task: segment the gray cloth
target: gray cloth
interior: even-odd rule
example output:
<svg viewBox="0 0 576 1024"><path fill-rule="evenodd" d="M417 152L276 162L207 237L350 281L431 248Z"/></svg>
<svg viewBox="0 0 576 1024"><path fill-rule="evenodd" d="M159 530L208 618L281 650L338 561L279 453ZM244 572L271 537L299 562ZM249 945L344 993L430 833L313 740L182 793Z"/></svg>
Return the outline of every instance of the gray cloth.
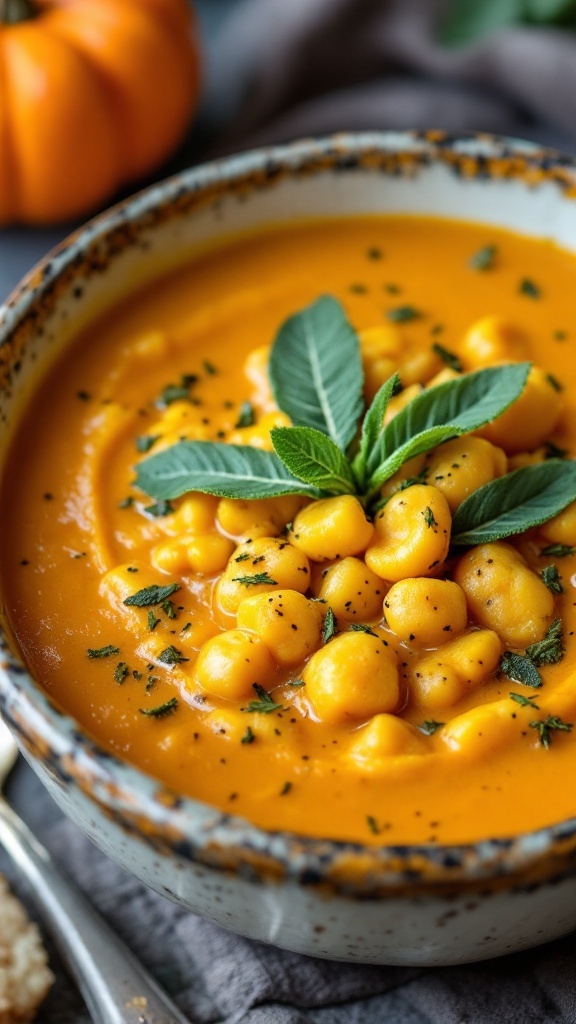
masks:
<svg viewBox="0 0 576 1024"><path fill-rule="evenodd" d="M230 16L212 50L206 107L214 126L214 149L222 151L313 133L350 129L410 128L479 129L516 134L576 150L576 37L555 30L515 28L461 50L447 51L436 43L436 31L446 4L440 0L247 0ZM232 935L185 912L147 890L101 855L73 826L55 815L47 797L21 766L11 792L47 844L123 938L197 1024L385 1024L574 1024L576 1020L576 935L534 951L468 967L428 970L332 964L278 951ZM51 950L59 981L40 1015L41 1024L88 1024L81 1000Z"/></svg>

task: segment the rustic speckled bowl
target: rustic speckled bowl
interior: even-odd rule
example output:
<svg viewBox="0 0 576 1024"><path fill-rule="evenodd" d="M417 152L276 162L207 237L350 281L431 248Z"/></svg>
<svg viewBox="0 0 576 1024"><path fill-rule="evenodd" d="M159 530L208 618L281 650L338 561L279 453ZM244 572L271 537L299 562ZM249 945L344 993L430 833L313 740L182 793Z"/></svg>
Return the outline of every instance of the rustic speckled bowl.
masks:
<svg viewBox="0 0 576 1024"><path fill-rule="evenodd" d="M458 846L403 846L375 848L264 831L196 801L165 791L157 782L105 752L44 694L3 639L0 654L0 703L24 753L57 802L101 848L148 885L191 910L246 935L307 954L358 962L437 965L477 960L525 948L562 935L576 926L576 818L525 835ZM344 135L246 154L188 171L123 203L74 234L29 275L0 312L0 452L8 443L16 410L46 366L84 324L135 286L188 259L198 245L270 222L307 217L404 211L475 220L550 239L576 252L576 162L526 144L484 136L451 137L439 133Z"/></svg>

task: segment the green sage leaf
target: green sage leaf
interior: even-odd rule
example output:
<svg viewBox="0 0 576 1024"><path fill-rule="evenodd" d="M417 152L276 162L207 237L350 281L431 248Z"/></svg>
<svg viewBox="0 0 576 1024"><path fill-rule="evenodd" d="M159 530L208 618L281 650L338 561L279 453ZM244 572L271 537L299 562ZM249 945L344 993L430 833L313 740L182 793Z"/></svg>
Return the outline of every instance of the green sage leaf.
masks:
<svg viewBox="0 0 576 1024"><path fill-rule="evenodd" d="M530 367L530 363L518 363L481 370L424 390L393 418L382 432L368 459L369 488L372 495L410 458L430 450L449 439L475 430L498 417L519 397L525 386Z"/></svg>
<svg viewBox="0 0 576 1024"><path fill-rule="evenodd" d="M469 546L501 539L522 532L545 522L561 511L576 498L576 460L548 460L540 464L524 467L482 486L466 498L458 508L453 520L452 543Z"/></svg>
<svg viewBox="0 0 576 1024"><path fill-rule="evenodd" d="M275 454L247 446L198 441L183 441L141 462L136 468L136 486L155 499L173 499L191 491L195 491L225 497L250 499L272 497L288 494L304 494L315 498L324 496L319 489L295 479Z"/></svg>
<svg viewBox="0 0 576 1024"><path fill-rule="evenodd" d="M400 376L396 373L383 384L376 394L364 418L358 452L353 462L353 469L359 480L363 481L364 473L370 453L377 443L384 429L383 423L385 414L390 400L401 388Z"/></svg>
<svg viewBox="0 0 576 1024"><path fill-rule="evenodd" d="M355 493L355 483L350 463L339 448L323 433L310 427L280 427L271 429L271 437L276 453L294 477L300 480L313 485L333 495Z"/></svg>
<svg viewBox="0 0 576 1024"><path fill-rule="evenodd" d="M363 374L360 348L356 334L347 319L341 304L330 296L322 296L312 304L287 320L280 329L272 348L269 364L269 373L272 390L279 408L289 415L294 425L314 428L327 435L344 452L355 436L359 418L363 410Z"/></svg>

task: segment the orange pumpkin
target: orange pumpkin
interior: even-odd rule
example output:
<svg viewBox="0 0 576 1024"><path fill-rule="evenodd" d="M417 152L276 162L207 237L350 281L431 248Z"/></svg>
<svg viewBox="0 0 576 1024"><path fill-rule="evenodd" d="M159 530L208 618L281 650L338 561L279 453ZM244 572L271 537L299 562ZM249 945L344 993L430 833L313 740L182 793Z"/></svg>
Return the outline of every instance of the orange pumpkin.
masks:
<svg viewBox="0 0 576 1024"><path fill-rule="evenodd" d="M172 152L188 125L199 93L199 66L197 44L187 0L0 0L0 223L48 223L76 216L96 207L121 186L148 173Z"/></svg>

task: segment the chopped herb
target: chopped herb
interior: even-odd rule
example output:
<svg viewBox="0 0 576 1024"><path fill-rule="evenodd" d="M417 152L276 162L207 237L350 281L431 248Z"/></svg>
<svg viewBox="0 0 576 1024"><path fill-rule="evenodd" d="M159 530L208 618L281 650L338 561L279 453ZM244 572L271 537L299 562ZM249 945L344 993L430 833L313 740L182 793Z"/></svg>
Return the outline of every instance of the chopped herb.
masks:
<svg viewBox="0 0 576 1024"><path fill-rule="evenodd" d="M545 547L540 550L540 555L544 557L564 557L574 555L576 552L576 547L569 546L561 544L552 544Z"/></svg>
<svg viewBox="0 0 576 1024"><path fill-rule="evenodd" d="M168 599L162 602L161 607L162 610L167 617L172 620L177 618L177 613L175 609L174 605L172 601Z"/></svg>
<svg viewBox="0 0 576 1024"><path fill-rule="evenodd" d="M191 628L192 624L191 622L187 622L181 629L181 633L185 633Z"/></svg>
<svg viewBox="0 0 576 1024"><path fill-rule="evenodd" d="M545 455L545 459L556 458L565 458L568 454L568 449L563 449L558 446L552 441L545 441L544 446L546 450Z"/></svg>
<svg viewBox="0 0 576 1024"><path fill-rule="evenodd" d="M379 637L369 626L361 623L351 623L349 627L349 631L363 632L374 637Z"/></svg>
<svg viewBox="0 0 576 1024"><path fill-rule="evenodd" d="M149 631L152 632L160 622L161 620L155 616L154 612L151 607L148 612L148 617L147 622Z"/></svg>
<svg viewBox="0 0 576 1024"><path fill-rule="evenodd" d="M447 366L457 372L462 372L462 363L458 356L437 342L436 342L431 345L433 351L445 362Z"/></svg>
<svg viewBox="0 0 576 1024"><path fill-rule="evenodd" d="M519 292L522 294L534 299L539 299L541 295L541 289L534 281L528 278L523 278L519 285Z"/></svg>
<svg viewBox="0 0 576 1024"><path fill-rule="evenodd" d="M250 554L246 552L245 552L234 558L234 562L239 562L250 559Z"/></svg>
<svg viewBox="0 0 576 1024"><path fill-rule="evenodd" d="M175 511L174 507L169 500L161 500L153 504L144 508L144 511L148 514L154 517L162 517L171 514Z"/></svg>
<svg viewBox="0 0 576 1024"><path fill-rule="evenodd" d="M145 685L146 692L150 692L158 681L159 681L158 677L155 677L151 675L148 675L146 686Z"/></svg>
<svg viewBox="0 0 576 1024"><path fill-rule="evenodd" d="M538 688L542 686L542 680L540 674L531 659L525 656L506 651L501 659L500 666L501 671L509 678L515 681L529 686L533 688Z"/></svg>
<svg viewBox="0 0 576 1024"><path fill-rule="evenodd" d="M445 329L443 324L438 323L433 325L430 329L430 333L433 337L443 333L444 329Z"/></svg>
<svg viewBox="0 0 576 1024"><path fill-rule="evenodd" d="M555 564L551 564L543 569L540 574L543 582L550 591L555 594L559 594L564 593L564 589L558 569Z"/></svg>
<svg viewBox="0 0 576 1024"><path fill-rule="evenodd" d="M532 644L526 650L526 656L537 666L548 664L555 664L559 662L564 654L562 620L558 617L552 623L548 629L544 638L540 641Z"/></svg>
<svg viewBox="0 0 576 1024"><path fill-rule="evenodd" d="M243 428L251 426L255 423L255 414L253 406L249 401L246 401L241 404L237 420L235 424L235 428Z"/></svg>
<svg viewBox="0 0 576 1024"><path fill-rule="evenodd" d="M194 374L183 374L180 380L179 384L168 384L163 390L160 396L155 403L157 407L164 408L176 401L181 400L189 400L189 390L192 385L197 382L198 376Z"/></svg>
<svg viewBox="0 0 576 1024"><path fill-rule="evenodd" d="M121 500L118 504L118 509L126 509L132 507L134 503L134 499L133 496L128 496Z"/></svg>
<svg viewBox="0 0 576 1024"><path fill-rule="evenodd" d="M249 712L270 713L276 711L282 711L289 710L281 704L275 702L271 694L258 684L254 682L253 687L259 699L251 701L249 705L244 710Z"/></svg>
<svg viewBox="0 0 576 1024"><path fill-rule="evenodd" d="M123 603L128 606L139 607L145 607L158 605L173 594L180 589L180 584L173 583L163 586L153 585L142 589L125 599Z"/></svg>
<svg viewBox="0 0 576 1024"><path fill-rule="evenodd" d="M161 435L143 435L136 438L135 445L138 452L143 453L149 452Z"/></svg>
<svg viewBox="0 0 576 1024"><path fill-rule="evenodd" d="M286 781L283 786L282 790L281 790L279 795L281 796L285 796L286 795L291 791L292 787L292 782L288 781Z"/></svg>
<svg viewBox="0 0 576 1024"><path fill-rule="evenodd" d="M305 681L300 678L292 680L287 680L287 685L296 688L300 688L305 686Z"/></svg>
<svg viewBox="0 0 576 1024"><path fill-rule="evenodd" d="M162 663L171 667L181 663L187 662L191 659L185 658L178 649L172 645L170 645L159 654L157 660Z"/></svg>
<svg viewBox="0 0 576 1024"><path fill-rule="evenodd" d="M557 378L553 374L549 373L546 376L548 383L552 386L554 390L560 392L564 390L563 386Z"/></svg>
<svg viewBox="0 0 576 1024"><path fill-rule="evenodd" d="M251 575L233 578L232 582L238 582L246 587L258 585L278 585L276 581L269 576L267 572L262 572Z"/></svg>
<svg viewBox="0 0 576 1024"><path fill-rule="evenodd" d="M114 681L118 684L122 684L125 679L128 675L130 671L129 666L124 662L119 662L114 671Z"/></svg>
<svg viewBox="0 0 576 1024"><path fill-rule="evenodd" d="M133 677L136 681L140 681L142 678L142 673L135 669L131 672Z"/></svg>
<svg viewBox="0 0 576 1024"><path fill-rule="evenodd" d="M371 815L367 815L366 820L369 830L375 835L380 835L380 829L375 818Z"/></svg>
<svg viewBox="0 0 576 1024"><path fill-rule="evenodd" d="M248 726L245 733L241 739L241 744L249 744L253 743L256 737L252 730L250 726Z"/></svg>
<svg viewBox="0 0 576 1024"><path fill-rule="evenodd" d="M494 264L494 260L497 253L497 247L494 245L487 245L476 252L470 259L468 264L471 269L480 271L484 271L492 268Z"/></svg>
<svg viewBox="0 0 576 1024"><path fill-rule="evenodd" d="M565 330L563 330L559 329L554 332L554 340L558 341L562 341L566 340L567 336L567 334Z"/></svg>
<svg viewBox="0 0 576 1024"><path fill-rule="evenodd" d="M87 654L88 658L92 659L105 658L109 657L120 652L119 648L113 645L108 645L98 649L88 649Z"/></svg>
<svg viewBox="0 0 576 1024"><path fill-rule="evenodd" d="M404 305L387 310L386 315L391 322L397 323L408 322L421 316L421 314L419 310L412 306L408 305Z"/></svg>
<svg viewBox="0 0 576 1024"><path fill-rule="evenodd" d="M217 368L208 360L204 360L202 364L205 373L210 376L218 374Z"/></svg>
<svg viewBox="0 0 576 1024"><path fill-rule="evenodd" d="M551 732L556 731L572 732L573 724L564 722L559 716L549 715L543 720L534 721L530 723L530 727L536 729L538 732L541 745L547 749L550 747L552 740Z"/></svg>
<svg viewBox="0 0 576 1024"><path fill-rule="evenodd" d="M397 284L391 282L384 285L384 289L388 294L395 295L399 294L401 290Z"/></svg>
<svg viewBox="0 0 576 1024"><path fill-rule="evenodd" d="M417 728L424 734L430 736L432 735L446 724L444 722L440 722L433 720L426 720Z"/></svg>
<svg viewBox="0 0 576 1024"><path fill-rule="evenodd" d="M368 259L376 261L381 259L383 254L381 249L375 246L368 248L366 255Z"/></svg>
<svg viewBox="0 0 576 1024"><path fill-rule="evenodd" d="M430 528L438 525L438 524L430 507L428 505L422 513L425 519L426 525Z"/></svg>
<svg viewBox="0 0 576 1024"><path fill-rule="evenodd" d="M140 713L146 716L160 718L172 713L178 707L178 698L175 697L154 708L149 709L139 708Z"/></svg>
<svg viewBox="0 0 576 1024"><path fill-rule="evenodd" d="M531 699L521 694L510 691L509 696L511 699L523 707L529 707L533 709L539 709L539 705L538 705Z"/></svg>
<svg viewBox="0 0 576 1024"><path fill-rule="evenodd" d="M132 566L128 566L126 571L130 573L136 573L138 572L138 568Z"/></svg>
<svg viewBox="0 0 576 1024"><path fill-rule="evenodd" d="M336 619L332 608L330 606L325 615L322 635L323 643L326 644L333 638L336 632Z"/></svg>

